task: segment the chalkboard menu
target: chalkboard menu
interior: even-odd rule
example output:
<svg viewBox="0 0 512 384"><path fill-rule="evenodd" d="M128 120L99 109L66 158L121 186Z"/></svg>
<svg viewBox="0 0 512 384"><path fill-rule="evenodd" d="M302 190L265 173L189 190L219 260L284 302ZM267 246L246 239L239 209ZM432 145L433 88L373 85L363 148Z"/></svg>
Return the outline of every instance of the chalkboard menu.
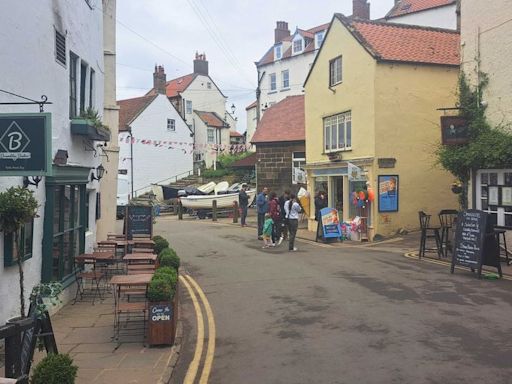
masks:
<svg viewBox="0 0 512 384"><path fill-rule="evenodd" d="M128 240L132 240L134 235L147 235L152 236L153 218L153 210L151 206L127 206L126 210L125 221L125 227Z"/></svg>
<svg viewBox="0 0 512 384"><path fill-rule="evenodd" d="M487 265L497 267L501 277L501 269L499 261L499 250L492 226L489 221L487 213L479 210L467 210L459 213L457 218L454 249L451 265L451 273L453 273L456 265L464 266L469 268L473 271L478 270L478 275L480 278L483 265Z"/></svg>

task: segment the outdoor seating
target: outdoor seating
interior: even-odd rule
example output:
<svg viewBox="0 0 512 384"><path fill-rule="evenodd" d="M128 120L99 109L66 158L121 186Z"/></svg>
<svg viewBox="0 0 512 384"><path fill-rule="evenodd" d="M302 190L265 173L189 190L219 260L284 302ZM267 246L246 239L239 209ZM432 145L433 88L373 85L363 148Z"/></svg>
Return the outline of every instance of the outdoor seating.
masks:
<svg viewBox="0 0 512 384"><path fill-rule="evenodd" d="M494 228L494 233L497 241L499 253L499 254L501 258L501 252L502 250L500 238L500 235L503 241L503 249L505 257L506 264L510 266L510 261L511 261L508 254L508 251L506 239L506 234L507 230L503 228L497 227Z"/></svg>
<svg viewBox="0 0 512 384"><path fill-rule="evenodd" d="M133 274L140 274L147 273L154 274L156 265L154 264L130 264L128 265L127 266L127 273L128 275Z"/></svg>
<svg viewBox="0 0 512 384"><path fill-rule="evenodd" d="M100 281L105 276L104 272L96 268L96 260L93 254L86 254L75 257L75 279L77 286L77 288L73 304L77 302L79 296L81 301L86 294L90 293L92 297L92 302L93 306L97 296L102 300L103 300L102 294L100 288ZM91 286L88 291L86 287L88 281Z"/></svg>
<svg viewBox="0 0 512 384"><path fill-rule="evenodd" d="M450 233L453 227L454 222L456 219L458 212L457 210L446 209L448 210L441 210L438 215L441 228L440 231L440 237L441 251L444 257L448 257L448 250L452 250L452 244L450 240L451 233Z"/></svg>
<svg viewBox="0 0 512 384"><path fill-rule="evenodd" d="M427 250L434 250L438 253L438 258L441 258L442 252L441 246L440 227L432 226L430 224L430 220L431 216L420 210L419 215L421 234L419 253L419 258L424 257ZM427 239L435 239L435 248L427 248Z"/></svg>

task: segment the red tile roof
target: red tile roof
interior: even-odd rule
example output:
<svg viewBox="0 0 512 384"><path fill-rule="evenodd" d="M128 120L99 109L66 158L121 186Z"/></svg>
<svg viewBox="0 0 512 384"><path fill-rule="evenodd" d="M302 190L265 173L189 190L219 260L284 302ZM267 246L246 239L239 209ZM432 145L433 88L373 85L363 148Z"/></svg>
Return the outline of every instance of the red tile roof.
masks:
<svg viewBox="0 0 512 384"><path fill-rule="evenodd" d="M254 167L256 163L257 159L257 153L253 152L246 157L231 164L231 167Z"/></svg>
<svg viewBox="0 0 512 384"><path fill-rule="evenodd" d="M256 100L246 107L246 110L248 110L256 107L257 105L257 100Z"/></svg>
<svg viewBox="0 0 512 384"><path fill-rule="evenodd" d="M206 125L211 127L222 128L228 127L226 123L214 112L195 111L195 112Z"/></svg>
<svg viewBox="0 0 512 384"><path fill-rule="evenodd" d="M388 13L385 17L386 19L401 16L412 13L426 10L430 9L449 5L454 4L457 0L399 0L394 6Z"/></svg>
<svg viewBox="0 0 512 384"><path fill-rule="evenodd" d="M236 131L230 131L230 137L242 137L244 136L240 133Z"/></svg>
<svg viewBox="0 0 512 384"><path fill-rule="evenodd" d="M455 31L442 29L390 23L356 19L351 20L340 14L335 16L343 23L359 42L378 60L456 66L460 65L460 34Z"/></svg>
<svg viewBox="0 0 512 384"><path fill-rule="evenodd" d="M267 109L257 126L256 131L251 141L253 144L274 142L305 141L305 127L304 98L303 94L296 96L289 96L283 100Z"/></svg>
<svg viewBox="0 0 512 384"><path fill-rule="evenodd" d="M157 94L152 95L129 99L116 101L120 108L119 113L119 131L126 131L129 129L129 125L133 122L138 115L143 112L146 107L157 97Z"/></svg>
<svg viewBox="0 0 512 384"><path fill-rule="evenodd" d="M197 76L197 74L193 73L168 81L166 84L166 93L168 97L172 97L179 96L179 94L187 89L188 87ZM156 95L156 91L153 87L145 96L151 95Z"/></svg>

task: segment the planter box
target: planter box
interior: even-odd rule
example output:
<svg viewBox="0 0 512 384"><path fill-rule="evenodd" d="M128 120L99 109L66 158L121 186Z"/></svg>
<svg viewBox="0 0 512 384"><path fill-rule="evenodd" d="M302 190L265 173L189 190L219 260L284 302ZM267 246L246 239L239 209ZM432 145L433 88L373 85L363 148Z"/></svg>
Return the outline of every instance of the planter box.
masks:
<svg viewBox="0 0 512 384"><path fill-rule="evenodd" d="M104 128L99 127L95 127L93 123L90 120L77 118L71 120L71 134L76 135L83 136L91 140L96 141L110 141L111 137L111 134L109 130Z"/></svg>
<svg viewBox="0 0 512 384"><path fill-rule="evenodd" d="M148 320L148 345L170 345L174 344L175 337L176 333L179 301L179 284L177 284L175 293L172 301L167 302L149 303Z"/></svg>

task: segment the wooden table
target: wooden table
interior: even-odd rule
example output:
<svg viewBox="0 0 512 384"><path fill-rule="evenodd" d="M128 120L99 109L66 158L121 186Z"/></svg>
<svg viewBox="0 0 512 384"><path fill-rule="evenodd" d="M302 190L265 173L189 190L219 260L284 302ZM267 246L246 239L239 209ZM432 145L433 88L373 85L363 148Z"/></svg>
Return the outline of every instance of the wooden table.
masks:
<svg viewBox="0 0 512 384"><path fill-rule="evenodd" d="M153 275L151 274L135 274L133 275L116 275L111 278L110 283L117 286L145 286L149 284Z"/></svg>
<svg viewBox="0 0 512 384"><path fill-rule="evenodd" d="M133 254L128 254L123 257L123 260L127 261L129 263L133 261L145 261L149 263L153 263L154 264L157 259L158 256L156 254L148 253L131 253Z"/></svg>
<svg viewBox="0 0 512 384"><path fill-rule="evenodd" d="M85 254L81 254L75 257L75 261L81 262L92 261L102 261L111 260L115 257L113 253L105 252L93 252L95 253Z"/></svg>

